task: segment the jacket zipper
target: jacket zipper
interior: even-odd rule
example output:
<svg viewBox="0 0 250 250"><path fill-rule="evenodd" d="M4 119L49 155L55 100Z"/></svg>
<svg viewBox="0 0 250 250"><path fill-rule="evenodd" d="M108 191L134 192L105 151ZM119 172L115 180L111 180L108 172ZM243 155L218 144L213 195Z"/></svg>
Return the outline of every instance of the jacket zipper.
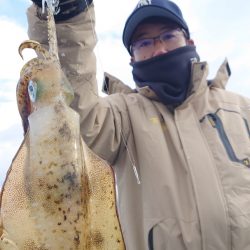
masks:
<svg viewBox="0 0 250 250"><path fill-rule="evenodd" d="M242 160L237 157L225 131L223 124L220 118L217 114L213 113L213 114L211 113L207 115L210 122L213 127L216 128L216 129L223 144L228 156L229 157L231 161L236 162L242 164L247 167L250 167L250 162L248 158L242 159Z"/></svg>

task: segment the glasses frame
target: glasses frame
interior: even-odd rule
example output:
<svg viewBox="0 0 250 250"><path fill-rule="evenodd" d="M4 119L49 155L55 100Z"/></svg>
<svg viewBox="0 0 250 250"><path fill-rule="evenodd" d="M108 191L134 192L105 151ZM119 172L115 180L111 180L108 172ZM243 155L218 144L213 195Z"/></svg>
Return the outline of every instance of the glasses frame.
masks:
<svg viewBox="0 0 250 250"><path fill-rule="evenodd" d="M172 32L177 30L181 31L186 39L188 39L188 37L187 32L182 28L178 27L176 28L175 28L171 30L168 31L168 32ZM164 32L157 36L149 38L144 38L147 39L152 39L154 42L155 44L155 40L159 40L161 41L160 37L167 32L167 31ZM135 41L132 43L131 44L129 47L129 51L132 56L134 54L133 45L134 43L145 39L140 39L136 41Z"/></svg>

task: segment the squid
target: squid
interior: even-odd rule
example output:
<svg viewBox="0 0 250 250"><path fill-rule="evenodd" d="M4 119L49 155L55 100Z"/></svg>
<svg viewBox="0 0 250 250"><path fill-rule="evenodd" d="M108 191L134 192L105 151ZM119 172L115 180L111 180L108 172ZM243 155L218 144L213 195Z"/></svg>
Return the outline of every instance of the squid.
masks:
<svg viewBox="0 0 250 250"><path fill-rule="evenodd" d="M0 196L0 250L67 250L90 250L94 249L123 250L125 246L118 214L116 207L115 178L111 167L102 159L95 154L84 142L80 135L79 115L69 106L74 97L72 88L61 68L58 57L54 19L52 9L48 6L48 18L49 50L47 50L38 42L31 40L24 41L19 48L19 53L22 57L22 51L27 48L35 49L39 57L32 59L23 66L17 88L17 101L20 114L22 118L25 136L23 141L10 166Z"/></svg>

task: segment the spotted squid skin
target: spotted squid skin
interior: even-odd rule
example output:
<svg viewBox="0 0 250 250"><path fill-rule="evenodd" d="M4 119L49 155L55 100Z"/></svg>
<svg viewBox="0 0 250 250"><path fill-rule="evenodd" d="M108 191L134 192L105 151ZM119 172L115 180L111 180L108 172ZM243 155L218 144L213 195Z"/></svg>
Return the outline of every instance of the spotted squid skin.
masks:
<svg viewBox="0 0 250 250"><path fill-rule="evenodd" d="M19 53L22 57L22 51L26 48L34 49L39 56L26 63L22 69L17 87L17 99L19 111L24 123L25 138L14 158L5 180L0 198L0 250L57 250L61 249L82 250L101 250L105 249L124 250L125 246L116 207L115 183L112 168L90 150L81 138L79 128L79 117L77 113L68 107L73 93L60 67L58 56L54 22L50 12L48 12L49 52L36 41L26 40L19 46ZM41 90L39 97L35 102L30 101L27 89L30 81L34 81L40 86Z"/></svg>

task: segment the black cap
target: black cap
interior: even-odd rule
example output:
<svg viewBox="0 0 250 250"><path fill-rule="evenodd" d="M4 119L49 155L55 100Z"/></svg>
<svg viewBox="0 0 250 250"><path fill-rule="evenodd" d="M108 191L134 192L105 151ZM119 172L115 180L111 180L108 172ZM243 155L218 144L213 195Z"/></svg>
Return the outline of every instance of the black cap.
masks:
<svg viewBox="0 0 250 250"><path fill-rule="evenodd" d="M125 24L125 26L123 32L123 42L128 51L131 44L132 35L137 27L142 21L151 17L162 17L167 19L177 24L186 31L187 36L189 39L190 35L189 30L187 24L183 18L182 13L180 9L174 2L167 0L140 0L134 10L128 18Z"/></svg>

